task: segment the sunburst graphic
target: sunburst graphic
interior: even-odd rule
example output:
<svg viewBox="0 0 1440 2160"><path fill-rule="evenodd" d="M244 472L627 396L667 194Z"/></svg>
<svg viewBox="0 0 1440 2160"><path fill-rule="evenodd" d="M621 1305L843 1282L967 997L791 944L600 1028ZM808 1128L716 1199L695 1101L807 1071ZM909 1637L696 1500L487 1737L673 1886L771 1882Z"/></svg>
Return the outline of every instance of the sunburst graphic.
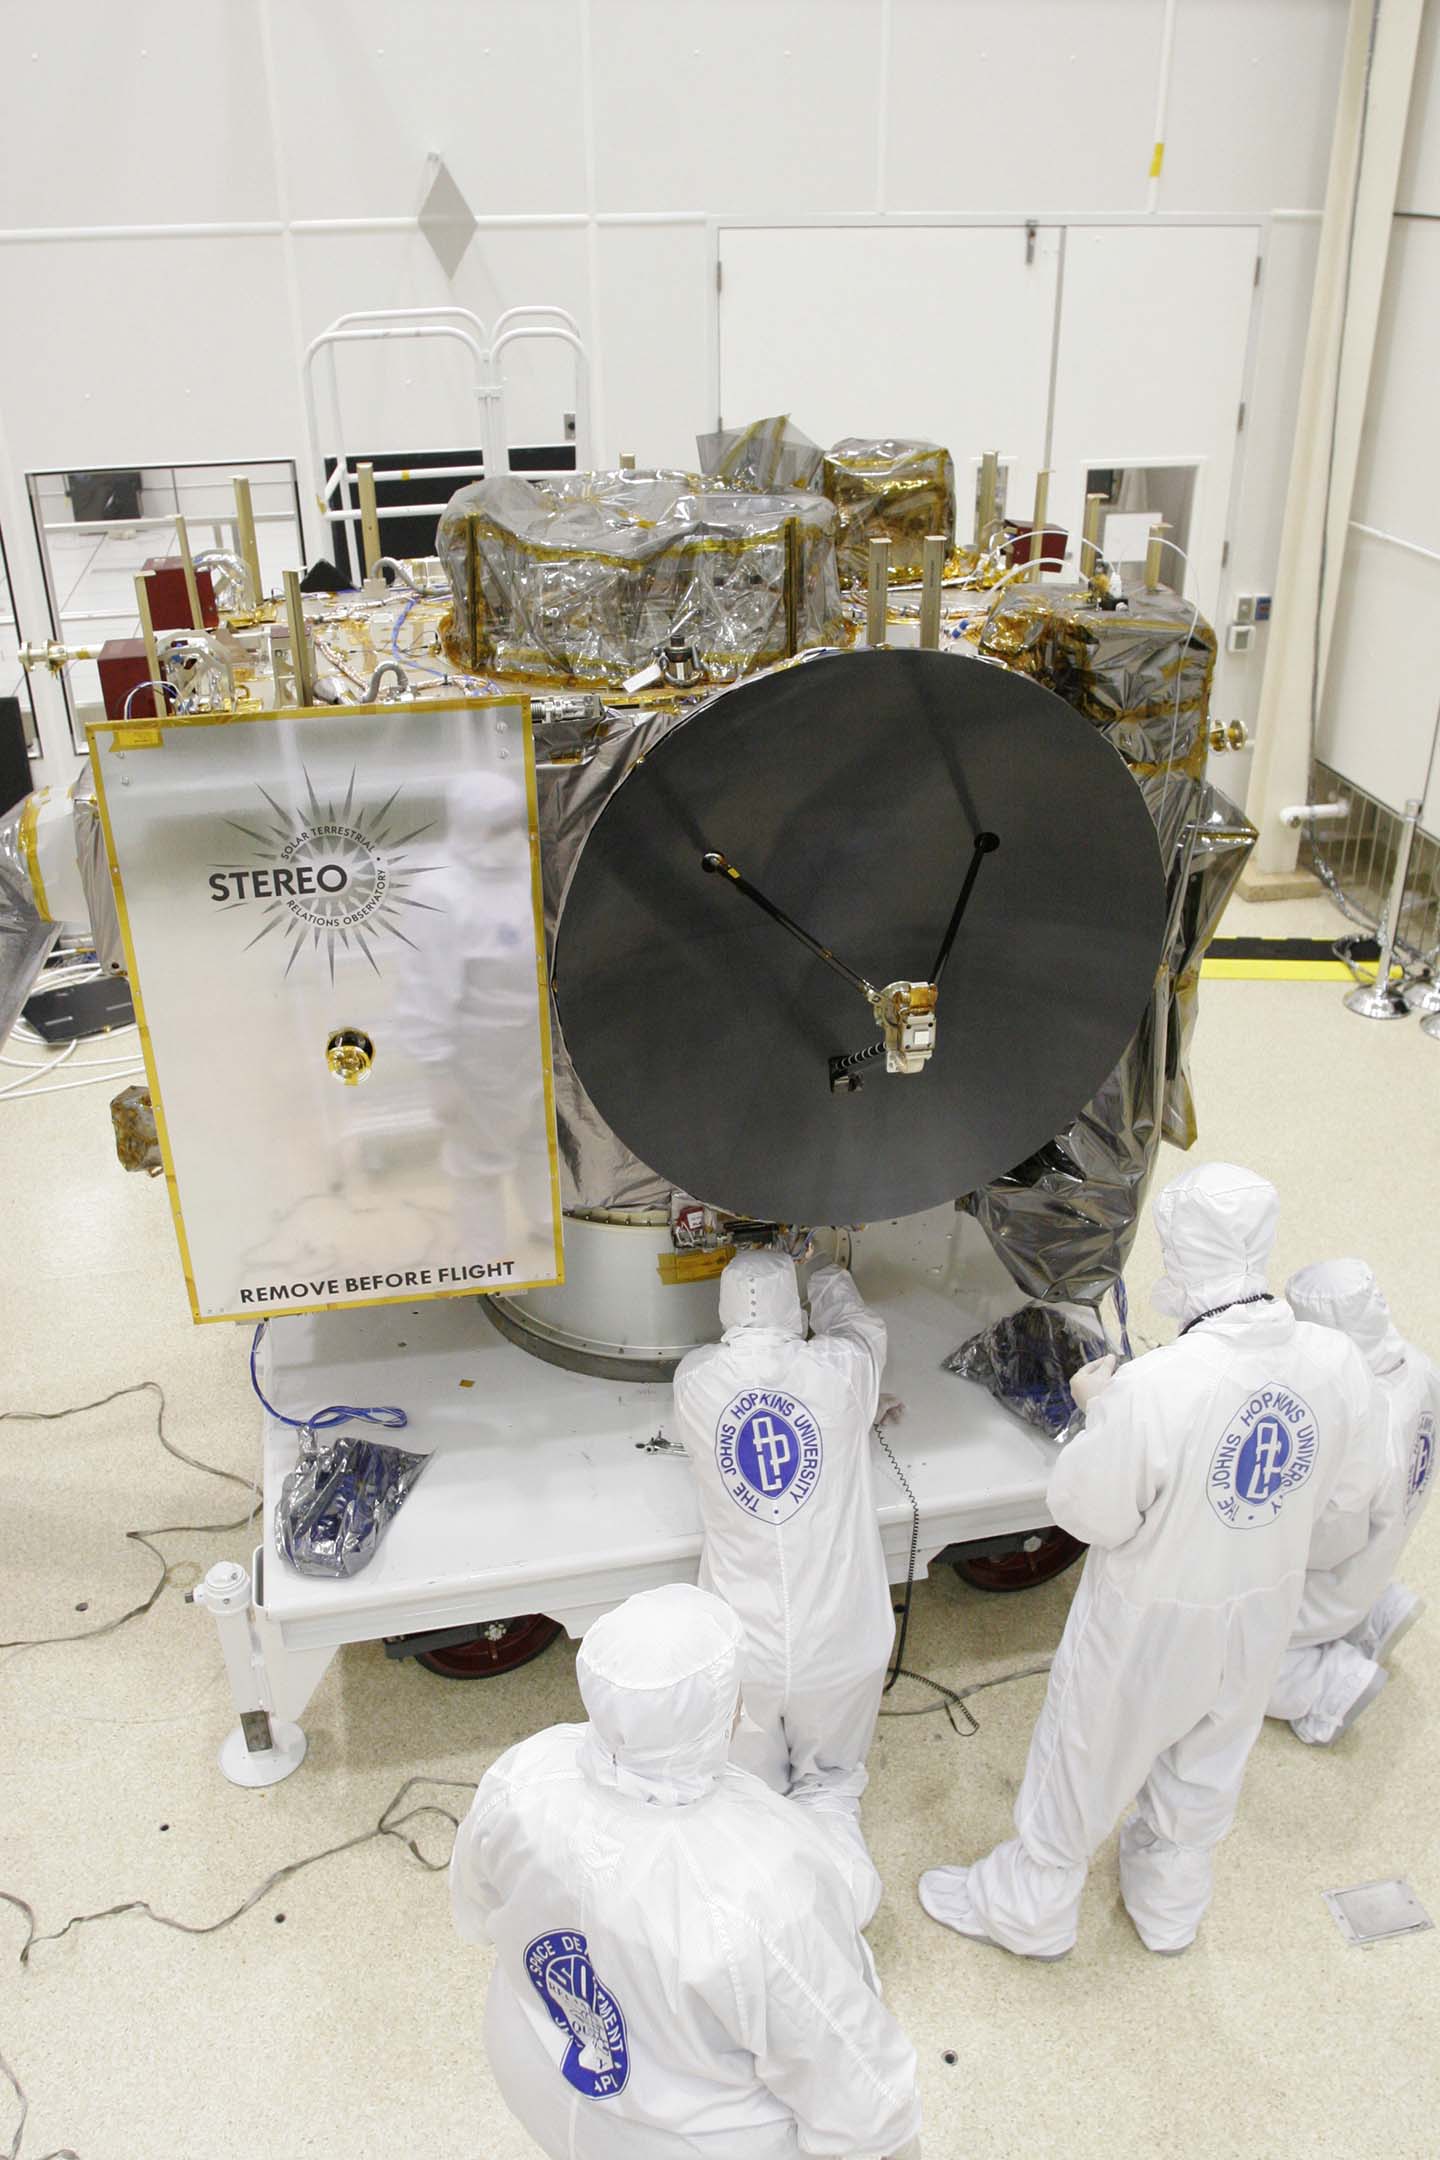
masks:
<svg viewBox="0 0 1440 2160"><path fill-rule="evenodd" d="M377 975L381 972L373 947L388 937L419 950L401 926L403 909L444 912L411 891L414 882L442 867L441 863L414 863L406 851L435 828L435 819L402 831L407 813L399 808L403 784L376 809L355 808L356 768L341 802L321 802L307 768L302 766L307 799L303 810L287 812L263 785L255 784L266 808L253 826L229 818L223 822L255 844L258 853L246 862L215 863L213 870L235 881L236 893L219 911L259 906L265 919L245 951L278 931L288 946L287 977L307 943L317 951L323 942L333 985L337 949L358 948Z"/></svg>

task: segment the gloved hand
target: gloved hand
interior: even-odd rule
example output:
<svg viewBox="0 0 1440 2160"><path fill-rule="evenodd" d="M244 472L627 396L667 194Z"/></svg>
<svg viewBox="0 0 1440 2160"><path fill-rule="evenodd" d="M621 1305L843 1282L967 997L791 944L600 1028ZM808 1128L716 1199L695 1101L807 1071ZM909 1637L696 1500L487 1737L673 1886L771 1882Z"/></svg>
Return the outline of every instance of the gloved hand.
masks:
<svg viewBox="0 0 1440 2160"><path fill-rule="evenodd" d="M1109 1353L1077 1369L1071 1377L1069 1384L1072 1396L1077 1406L1084 1412L1114 1378L1118 1361L1115 1353Z"/></svg>
<svg viewBox="0 0 1440 2160"><path fill-rule="evenodd" d="M902 1400L892 1395L882 1393L879 1397L876 1415L874 1421L876 1426L882 1428L899 1422L904 1417L906 1407Z"/></svg>

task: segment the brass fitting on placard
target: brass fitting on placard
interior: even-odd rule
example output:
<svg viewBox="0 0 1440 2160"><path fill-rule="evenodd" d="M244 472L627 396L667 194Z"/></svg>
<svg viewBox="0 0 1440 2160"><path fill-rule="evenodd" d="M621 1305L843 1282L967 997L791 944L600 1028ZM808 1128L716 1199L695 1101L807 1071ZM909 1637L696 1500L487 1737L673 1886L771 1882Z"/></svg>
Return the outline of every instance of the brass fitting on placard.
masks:
<svg viewBox="0 0 1440 2160"><path fill-rule="evenodd" d="M1239 751L1248 746L1248 733L1243 723L1236 720L1228 724L1214 723L1209 730L1209 745L1212 752Z"/></svg>
<svg viewBox="0 0 1440 2160"><path fill-rule="evenodd" d="M325 1055L329 1071L346 1086L355 1086L368 1074L374 1064L375 1048L372 1038L359 1029L341 1028L334 1031L328 1038Z"/></svg>

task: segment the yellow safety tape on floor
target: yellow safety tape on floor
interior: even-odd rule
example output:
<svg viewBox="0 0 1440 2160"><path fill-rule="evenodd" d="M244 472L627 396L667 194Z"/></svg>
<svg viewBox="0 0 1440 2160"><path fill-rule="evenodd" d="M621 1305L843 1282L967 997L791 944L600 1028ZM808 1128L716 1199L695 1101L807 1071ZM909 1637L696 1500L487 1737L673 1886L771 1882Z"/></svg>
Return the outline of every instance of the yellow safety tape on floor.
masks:
<svg viewBox="0 0 1440 2160"><path fill-rule="evenodd" d="M1202 980L1279 980L1325 982L1354 982L1351 970L1338 960L1315 961L1240 959L1205 959L1201 968ZM1401 979L1402 969L1392 966L1391 980ZM1364 980L1373 980L1373 973L1366 973Z"/></svg>

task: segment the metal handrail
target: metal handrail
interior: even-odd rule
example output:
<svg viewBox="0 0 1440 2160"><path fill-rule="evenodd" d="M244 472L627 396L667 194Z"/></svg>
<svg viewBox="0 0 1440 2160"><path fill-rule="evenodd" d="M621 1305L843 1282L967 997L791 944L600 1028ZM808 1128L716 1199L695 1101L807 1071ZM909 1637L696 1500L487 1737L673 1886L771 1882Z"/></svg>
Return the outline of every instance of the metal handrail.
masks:
<svg viewBox="0 0 1440 2160"><path fill-rule="evenodd" d="M380 474L467 480L510 471L502 360L511 345L543 339L563 343L571 350L574 368L576 467L583 470L590 460L590 386L588 356L575 317L560 306L536 303L504 310L489 341L483 321L470 310L453 304L428 308L351 310L339 316L307 346L302 367L302 384L307 422L317 473L316 503L324 523L355 527L363 520L351 488L350 459L345 445L336 355L340 345L444 337L465 345L474 365L474 388L479 408L482 465L418 468L381 466ZM327 479L314 374L322 354L328 367L335 438L334 470ZM447 504L377 504L378 518L441 514Z"/></svg>

